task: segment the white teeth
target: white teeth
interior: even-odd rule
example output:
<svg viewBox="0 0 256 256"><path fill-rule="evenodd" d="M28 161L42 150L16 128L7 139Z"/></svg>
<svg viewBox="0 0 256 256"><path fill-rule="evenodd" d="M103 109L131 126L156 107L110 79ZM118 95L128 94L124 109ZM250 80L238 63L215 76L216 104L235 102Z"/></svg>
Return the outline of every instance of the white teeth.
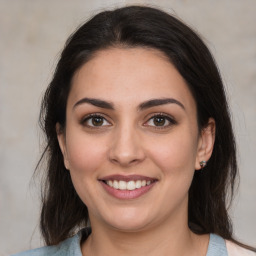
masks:
<svg viewBox="0 0 256 256"><path fill-rule="evenodd" d="M140 188L141 186L141 181L139 180L137 180L135 184L136 189L137 188Z"/></svg>
<svg viewBox="0 0 256 256"><path fill-rule="evenodd" d="M127 190L134 190L136 188L135 183L134 181L129 181L127 184Z"/></svg>
<svg viewBox="0 0 256 256"><path fill-rule="evenodd" d="M134 181L132 180L127 182L125 181L119 180L121 181L113 180L115 181L109 180L105 182L111 187L116 188L114 189L125 190L133 190L138 189L142 187L147 186L151 184L151 181L141 180Z"/></svg>
<svg viewBox="0 0 256 256"><path fill-rule="evenodd" d="M125 181L119 181L119 189L122 190L126 190L127 189L127 185Z"/></svg>
<svg viewBox="0 0 256 256"><path fill-rule="evenodd" d="M142 186L146 186L146 180L143 180L141 183Z"/></svg>
<svg viewBox="0 0 256 256"><path fill-rule="evenodd" d="M113 182L113 186L115 189L119 189L119 185L118 181L114 180Z"/></svg>
<svg viewBox="0 0 256 256"><path fill-rule="evenodd" d="M108 180L107 183L109 186L113 187L113 182L110 180Z"/></svg>

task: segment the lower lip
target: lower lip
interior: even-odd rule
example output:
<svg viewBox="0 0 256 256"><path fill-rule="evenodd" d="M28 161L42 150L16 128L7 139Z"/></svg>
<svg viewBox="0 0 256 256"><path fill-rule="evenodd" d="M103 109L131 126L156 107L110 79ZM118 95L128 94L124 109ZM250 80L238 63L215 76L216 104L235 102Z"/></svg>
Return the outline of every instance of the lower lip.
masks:
<svg viewBox="0 0 256 256"><path fill-rule="evenodd" d="M146 193L154 186L156 182L154 182L149 185L133 190L122 190L116 189L107 185L107 184L102 181L101 182L101 183L106 191L111 195L116 198L121 199L135 199L141 196Z"/></svg>

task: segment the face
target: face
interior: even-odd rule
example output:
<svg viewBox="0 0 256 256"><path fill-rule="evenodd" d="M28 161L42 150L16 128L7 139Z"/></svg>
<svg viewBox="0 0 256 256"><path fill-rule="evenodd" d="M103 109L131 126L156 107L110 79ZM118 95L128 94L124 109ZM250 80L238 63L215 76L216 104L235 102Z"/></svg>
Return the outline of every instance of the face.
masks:
<svg viewBox="0 0 256 256"><path fill-rule="evenodd" d="M199 161L209 159L213 144L213 131L207 132L199 132L197 122L196 103L185 82L179 73L160 51L140 48L126 49L114 48L100 51L75 74L67 104L66 123L65 132L58 134L59 143L64 156L65 166L70 172L74 186L81 200L87 205L92 226L100 225L128 231L143 230L164 223L187 223L187 215L188 193L195 169L200 169Z"/></svg>

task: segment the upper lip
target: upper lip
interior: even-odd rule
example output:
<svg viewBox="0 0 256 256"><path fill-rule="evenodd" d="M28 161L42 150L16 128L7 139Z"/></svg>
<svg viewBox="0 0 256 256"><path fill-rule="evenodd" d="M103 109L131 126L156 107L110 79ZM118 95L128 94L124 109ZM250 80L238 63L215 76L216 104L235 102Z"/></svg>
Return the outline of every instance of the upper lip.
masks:
<svg viewBox="0 0 256 256"><path fill-rule="evenodd" d="M114 180L121 181L125 181L127 182L133 180L133 181L142 180L150 181L154 181L158 180L155 178L139 175L124 175L114 174L116 175L111 175L100 178L99 180L103 181Z"/></svg>

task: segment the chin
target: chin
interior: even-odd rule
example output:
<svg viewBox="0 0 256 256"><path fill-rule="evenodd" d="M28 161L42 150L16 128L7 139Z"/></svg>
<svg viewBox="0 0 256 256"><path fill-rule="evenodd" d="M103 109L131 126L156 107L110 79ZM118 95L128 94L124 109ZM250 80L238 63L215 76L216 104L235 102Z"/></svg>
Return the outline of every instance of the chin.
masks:
<svg viewBox="0 0 256 256"><path fill-rule="evenodd" d="M138 214L133 213L129 213L127 210L126 212L122 214L118 213L120 214L111 215L111 217L108 221L106 220L105 220L108 225L117 230L127 232L134 232L146 229L149 225L150 226L152 221L150 221L146 214L142 214L141 212ZM117 216L115 217L113 219L113 216Z"/></svg>
<svg viewBox="0 0 256 256"><path fill-rule="evenodd" d="M127 221L124 225L124 223L112 223L111 227L116 230L120 231L121 232L136 232L144 230L148 227L148 225L144 223L136 223L133 221L132 220L129 224Z"/></svg>

